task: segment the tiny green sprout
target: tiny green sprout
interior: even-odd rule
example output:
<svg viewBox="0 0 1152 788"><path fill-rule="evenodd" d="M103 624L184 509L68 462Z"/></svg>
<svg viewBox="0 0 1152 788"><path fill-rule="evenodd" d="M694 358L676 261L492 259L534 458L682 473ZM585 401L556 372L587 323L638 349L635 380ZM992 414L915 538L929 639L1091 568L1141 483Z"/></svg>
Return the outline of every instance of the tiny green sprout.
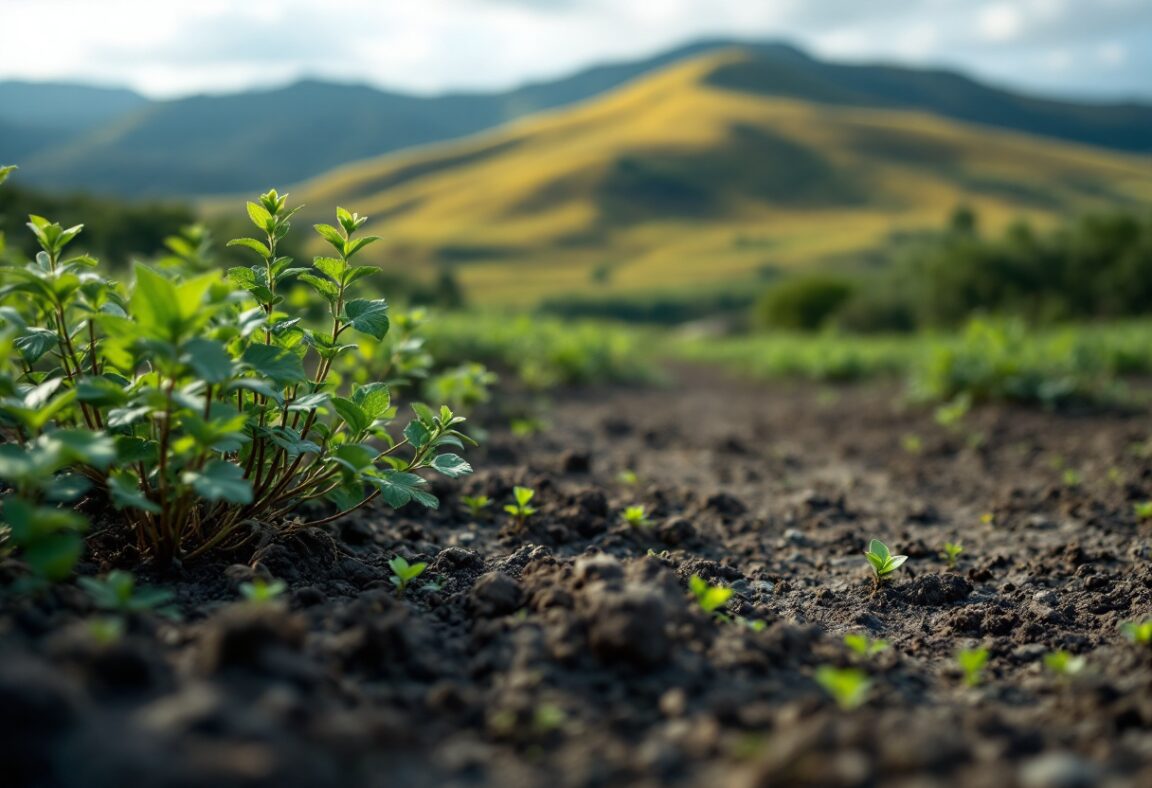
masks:
<svg viewBox="0 0 1152 788"><path fill-rule="evenodd" d="M737 617L737 622L753 632L763 632L767 627L767 623L760 619L750 619L743 617Z"/></svg>
<svg viewBox="0 0 1152 788"><path fill-rule="evenodd" d="M865 672L856 668L838 668L830 666L820 666L815 673L815 680L835 701L843 711L851 711L861 706L867 699L872 683Z"/></svg>
<svg viewBox="0 0 1152 788"><path fill-rule="evenodd" d="M1081 673L1086 666L1086 659L1082 656L1077 656L1063 650L1058 650L1044 655L1043 664L1053 673L1065 677L1069 677Z"/></svg>
<svg viewBox="0 0 1152 788"><path fill-rule="evenodd" d="M535 491L526 487L515 486L513 492L515 503L506 505L503 510L512 516L518 530L523 530L528 517L536 513L537 509L529 505L535 495Z"/></svg>
<svg viewBox="0 0 1152 788"><path fill-rule="evenodd" d="M901 445L904 451L912 455L918 455L922 453L923 449L923 441L919 435L913 434L907 434L901 437Z"/></svg>
<svg viewBox="0 0 1152 788"><path fill-rule="evenodd" d="M639 481L639 477L635 471L630 469L621 470L617 475L616 478L619 483L632 486L637 485Z"/></svg>
<svg viewBox="0 0 1152 788"><path fill-rule="evenodd" d="M987 526L991 526L995 524L995 515L990 512L986 512L980 515L980 521L981 525Z"/></svg>
<svg viewBox="0 0 1152 788"><path fill-rule="evenodd" d="M475 496L462 496L461 501L467 509L470 515L474 519L480 519L484 510L490 507L492 503L491 499L486 495L479 495Z"/></svg>
<svg viewBox="0 0 1152 788"><path fill-rule="evenodd" d="M984 669L988 662L990 656L988 650L983 648L959 650L956 655L956 661L963 674L965 684L970 687L975 687L980 683Z"/></svg>
<svg viewBox="0 0 1152 788"><path fill-rule="evenodd" d="M538 734L545 734L562 728L567 721L567 715L561 707L551 703L542 703L533 710L532 723L532 729Z"/></svg>
<svg viewBox="0 0 1152 788"><path fill-rule="evenodd" d="M121 613L136 613L154 610L168 615L172 611L161 608L173 599L171 592L162 589L150 588L137 588L135 578L129 571L113 570L102 578L80 577L78 583L89 595L97 607L103 610Z"/></svg>
<svg viewBox="0 0 1152 788"><path fill-rule="evenodd" d="M543 431L545 427L544 423L537 419L527 418L513 419L510 423L510 430L514 436L521 438L530 437Z"/></svg>
<svg viewBox="0 0 1152 788"><path fill-rule="evenodd" d="M1124 481L1124 475L1120 468L1113 466L1107 470L1107 478L1109 482L1117 486L1123 485Z"/></svg>
<svg viewBox="0 0 1152 788"><path fill-rule="evenodd" d="M959 556L963 551L963 546L959 543L946 542L943 547L940 557L946 560L949 569L954 569L957 564Z"/></svg>
<svg viewBox="0 0 1152 788"><path fill-rule="evenodd" d="M284 581L277 579L269 581L261 577L257 577L250 583L242 583L239 588L241 594L246 601L257 604L264 604L272 601L286 591L287 586Z"/></svg>
<svg viewBox="0 0 1152 788"><path fill-rule="evenodd" d="M843 640L844 644L857 655L863 658L869 658L875 656L884 651L889 647L889 643L885 640L881 639L874 639L862 634L847 634Z"/></svg>
<svg viewBox="0 0 1152 788"><path fill-rule="evenodd" d="M644 506L640 505L633 505L625 508L621 516L624 523L634 528L643 528L650 525L651 521L647 514Z"/></svg>
<svg viewBox="0 0 1152 788"><path fill-rule="evenodd" d="M393 584L397 589L397 596L402 597L411 581L421 575L425 570L427 566L426 562L411 564L403 557L398 556L389 561L389 566L394 574L390 579Z"/></svg>
<svg viewBox="0 0 1152 788"><path fill-rule="evenodd" d="M1081 485L1083 481L1082 475L1076 470L1071 468L1068 468L1063 471L1062 478L1063 484L1067 487L1077 487Z"/></svg>
<svg viewBox="0 0 1152 788"><path fill-rule="evenodd" d="M696 575L692 575L689 580L689 586L701 609L706 613L715 613L726 604L734 593L732 589L721 586L712 586L703 579Z"/></svg>
<svg viewBox="0 0 1152 788"><path fill-rule="evenodd" d="M1141 520L1148 520L1152 519L1152 501L1143 501L1141 502L1136 502L1133 506L1134 512L1137 518Z"/></svg>
<svg viewBox="0 0 1152 788"><path fill-rule="evenodd" d="M1152 645L1152 619L1140 622L1125 622L1121 627L1124 634L1130 641L1136 644L1147 646Z"/></svg>
<svg viewBox="0 0 1152 788"><path fill-rule="evenodd" d="M91 619L87 622L87 630L93 642L99 646L106 647L116 644L122 639L126 625L122 618L113 616L104 616Z"/></svg>
<svg viewBox="0 0 1152 788"><path fill-rule="evenodd" d="M899 555L892 555L888 547L880 540L872 539L869 544L869 548L865 555L874 572L877 584L881 582L898 568L907 560L907 556Z"/></svg>

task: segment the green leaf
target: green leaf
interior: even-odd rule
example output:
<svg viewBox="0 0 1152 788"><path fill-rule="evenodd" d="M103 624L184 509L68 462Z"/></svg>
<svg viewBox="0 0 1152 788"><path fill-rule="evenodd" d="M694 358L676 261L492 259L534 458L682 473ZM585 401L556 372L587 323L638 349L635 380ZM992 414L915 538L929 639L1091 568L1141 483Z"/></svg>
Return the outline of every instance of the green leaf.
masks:
<svg viewBox="0 0 1152 788"><path fill-rule="evenodd" d="M338 252L343 253L345 239L338 229L330 225L321 223L314 225L315 231L336 249Z"/></svg>
<svg viewBox="0 0 1152 788"><path fill-rule="evenodd" d="M180 307L176 289L172 282L161 275L138 263L135 270L136 282L130 302L132 314L139 325L148 334L173 341L178 337L180 321Z"/></svg>
<svg viewBox="0 0 1152 788"><path fill-rule="evenodd" d="M471 473L473 469L471 465L459 456L454 454L449 453L437 456L431 461L431 466L440 473L450 478L457 478Z"/></svg>
<svg viewBox="0 0 1152 788"><path fill-rule="evenodd" d="M271 251L264 243L256 239L246 237L230 240L227 244L228 247L238 246L248 248L256 252L262 257L266 259L271 257Z"/></svg>
<svg viewBox="0 0 1152 788"><path fill-rule="evenodd" d="M338 283L342 283L346 272L348 268L348 264L343 260L335 258L325 257L318 257L314 259L314 264L317 269L333 280Z"/></svg>
<svg viewBox="0 0 1152 788"><path fill-rule="evenodd" d="M50 581L55 582L67 579L71 574L84 549L84 541L78 534L60 533L39 540L23 549L22 556L24 561L34 573Z"/></svg>
<svg viewBox="0 0 1152 788"><path fill-rule="evenodd" d="M361 407L351 400L341 397L332 397L331 402L338 415L344 420L353 436L361 435L372 425L373 421Z"/></svg>
<svg viewBox="0 0 1152 788"><path fill-rule="evenodd" d="M210 501L222 501L235 504L247 504L253 501L253 491L251 483L245 479L242 469L236 465L222 460L213 460L205 465L202 471L186 471L182 476L182 481L192 486L199 495Z"/></svg>
<svg viewBox="0 0 1152 788"><path fill-rule="evenodd" d="M108 481L108 489L114 505L118 508L133 508L155 514L161 514L161 507L146 497L141 488L139 479L135 473L123 470L113 472Z"/></svg>
<svg viewBox="0 0 1152 788"><path fill-rule="evenodd" d="M358 475L371 468L379 453L371 448L362 444L346 444L336 448L328 459L345 468L353 474Z"/></svg>
<svg viewBox="0 0 1152 788"><path fill-rule="evenodd" d="M335 302L339 296L339 286L327 279L315 275L311 273L304 273L299 276L300 280L308 283L323 297L330 302Z"/></svg>
<svg viewBox="0 0 1152 788"><path fill-rule="evenodd" d="M404 436L414 448L418 449L422 448L427 444L431 437L431 431L424 424L419 421L412 421L407 425L403 431Z"/></svg>
<svg viewBox="0 0 1152 788"><path fill-rule="evenodd" d="M273 231L275 222L271 213L261 205L253 202L248 202L247 207L248 215L255 226L264 231L270 233Z"/></svg>
<svg viewBox="0 0 1152 788"><path fill-rule="evenodd" d="M382 499L394 508L399 508L410 502L415 501L429 508L438 508L439 503L436 498L420 488L427 487L427 482L421 477L411 473L396 471L385 471L377 475L368 476L367 481L375 486L380 490Z"/></svg>
<svg viewBox="0 0 1152 788"><path fill-rule="evenodd" d="M61 455L68 463L81 463L100 469L106 469L117 461L117 451L115 442L111 436L79 429L55 431L41 438L43 445L48 446L54 443L62 447Z"/></svg>
<svg viewBox="0 0 1152 788"><path fill-rule="evenodd" d="M59 342L59 337L56 331L43 328L33 327L26 330L24 334L16 339L13 344L27 362L33 364L37 361L46 353L54 349Z"/></svg>
<svg viewBox="0 0 1152 788"><path fill-rule="evenodd" d="M282 386L305 382L307 376L300 357L294 353L285 349L263 344L254 344L244 350L242 361L259 374Z"/></svg>
<svg viewBox="0 0 1152 788"><path fill-rule="evenodd" d="M349 259L368 245L380 240L379 236L366 236L353 240L350 239L344 246L343 252L345 257Z"/></svg>
<svg viewBox="0 0 1152 788"><path fill-rule="evenodd" d="M3 166L0 166L0 184L4 183L12 172L16 170L18 166L12 165L7 165Z"/></svg>
<svg viewBox="0 0 1152 788"><path fill-rule="evenodd" d="M199 378L205 382L211 384L223 382L232 376L232 359L223 344L217 341L203 338L195 338L183 344L184 353L181 360L193 369Z"/></svg>
<svg viewBox="0 0 1152 788"><path fill-rule="evenodd" d="M373 383L358 387L352 396L353 402L360 406L367 415L373 420L381 418L387 412L391 405L391 398L389 387L383 383Z"/></svg>
<svg viewBox="0 0 1152 788"><path fill-rule="evenodd" d="M378 339L383 339L389 330L388 307L384 299L374 300L354 299L345 305L345 319L353 329Z"/></svg>

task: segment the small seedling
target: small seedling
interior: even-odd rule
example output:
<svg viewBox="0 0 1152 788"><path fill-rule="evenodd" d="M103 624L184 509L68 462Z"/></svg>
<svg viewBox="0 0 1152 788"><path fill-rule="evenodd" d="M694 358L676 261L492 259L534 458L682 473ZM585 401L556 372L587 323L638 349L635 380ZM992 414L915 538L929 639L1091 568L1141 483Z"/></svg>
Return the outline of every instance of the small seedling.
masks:
<svg viewBox="0 0 1152 788"><path fill-rule="evenodd" d="M286 591L287 585L283 580L275 579L269 581L261 577L257 577L250 583L242 583L239 588L241 594L246 601L257 604L264 604L272 601Z"/></svg>
<svg viewBox="0 0 1152 788"><path fill-rule="evenodd" d="M1053 673L1065 677L1069 677L1081 673L1086 666L1086 659L1082 656L1077 656L1061 649L1044 655L1043 660L1045 667Z"/></svg>
<svg viewBox="0 0 1152 788"><path fill-rule="evenodd" d="M880 540L872 539L869 544L869 548L865 555L873 570L877 584L881 583L884 579L898 568L907 560L907 556L901 555L892 555L888 547Z"/></svg>
<svg viewBox="0 0 1152 788"><path fill-rule="evenodd" d="M1068 468L1063 471L1062 478L1063 484L1067 487L1073 488L1078 487L1083 483L1083 477L1076 469Z"/></svg>
<svg viewBox="0 0 1152 788"><path fill-rule="evenodd" d="M1120 486L1124 484L1124 475L1120 468L1113 466L1107 470L1107 478L1109 482L1117 486Z"/></svg>
<svg viewBox="0 0 1152 788"><path fill-rule="evenodd" d="M1143 521L1152 519L1152 501L1141 501L1143 502L1138 502L1133 505L1134 512L1137 518Z"/></svg>
<svg viewBox="0 0 1152 788"><path fill-rule="evenodd" d="M122 618L113 616L91 618L87 623L87 630L93 642L100 647L106 647L114 645L122 639L125 629L125 623Z"/></svg>
<svg viewBox="0 0 1152 788"><path fill-rule="evenodd" d="M470 515L474 519L481 519L484 510L490 507L492 503L491 499L486 495L479 495L475 496L462 496L461 501L467 509Z"/></svg>
<svg viewBox="0 0 1152 788"><path fill-rule="evenodd" d="M987 526L991 526L995 524L995 517L993 513L989 512L984 512L980 517L980 521L981 525Z"/></svg>
<svg viewBox="0 0 1152 788"><path fill-rule="evenodd" d="M397 589L397 596L402 597L410 583L424 572L427 566L426 562L411 564L403 557L398 556L389 561L389 566L394 574L390 579L393 584Z"/></svg>
<svg viewBox="0 0 1152 788"><path fill-rule="evenodd" d="M643 505L634 505L626 507L621 516L624 523L634 528L641 528L648 527L651 523Z"/></svg>
<svg viewBox="0 0 1152 788"><path fill-rule="evenodd" d="M943 547L940 557L946 560L949 569L955 569L959 556L963 551L962 545L958 543L946 542Z"/></svg>
<svg viewBox="0 0 1152 788"><path fill-rule="evenodd" d="M160 608L172 600L173 594L167 590L152 588L136 588L135 577L129 572L114 569L103 578L81 577L77 582L88 593L97 607L103 610L125 614L155 610L167 614L171 611Z"/></svg>
<svg viewBox="0 0 1152 788"><path fill-rule="evenodd" d="M814 676L817 682L835 701L842 710L851 711L861 706L866 700L872 685L871 681L863 671L855 668L837 668L830 666L820 666Z"/></svg>
<svg viewBox="0 0 1152 788"><path fill-rule="evenodd" d="M984 648L968 649L959 651L956 656L956 661L963 674L965 684L970 687L975 687L981 682L982 675L990 656L988 650Z"/></svg>
<svg viewBox="0 0 1152 788"><path fill-rule="evenodd" d="M633 486L638 484L639 480L638 476L634 470L626 469L619 472L616 477L617 481L623 484Z"/></svg>
<svg viewBox="0 0 1152 788"><path fill-rule="evenodd" d="M536 513L537 509L529 505L535 494L535 490L518 486L513 491L515 503L506 505L503 509L513 517L517 530L523 530L528 517Z"/></svg>
<svg viewBox="0 0 1152 788"><path fill-rule="evenodd" d="M689 586L701 609L706 613L713 614L725 605L734 593L732 589L721 586L712 586L697 575L692 575L689 580Z"/></svg>
<svg viewBox="0 0 1152 788"><path fill-rule="evenodd" d="M1122 625L1122 630L1125 636L1133 643L1146 646L1152 645L1152 620L1147 620L1142 622L1127 622Z"/></svg>
<svg viewBox="0 0 1152 788"><path fill-rule="evenodd" d="M889 647L889 643L885 640L881 639L874 639L862 634L847 634L843 640L844 644L856 654L863 658L869 658L877 655L885 650Z"/></svg>
<svg viewBox="0 0 1152 788"><path fill-rule="evenodd" d="M904 451L911 455L918 455L922 453L923 449L923 441L920 436L913 434L907 434L901 437L901 445Z"/></svg>

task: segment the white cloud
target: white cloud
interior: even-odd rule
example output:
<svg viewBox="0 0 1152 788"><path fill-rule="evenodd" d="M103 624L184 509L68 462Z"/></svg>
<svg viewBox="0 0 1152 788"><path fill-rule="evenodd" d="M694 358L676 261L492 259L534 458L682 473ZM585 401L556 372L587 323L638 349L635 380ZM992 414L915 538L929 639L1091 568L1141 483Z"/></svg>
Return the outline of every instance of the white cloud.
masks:
<svg viewBox="0 0 1152 788"><path fill-rule="evenodd" d="M1015 6L1005 3L1000 3L984 7L979 13L977 23L980 35L986 40L998 43L1008 42L1018 37L1023 30L1023 20L1021 11Z"/></svg>
<svg viewBox="0 0 1152 788"><path fill-rule="evenodd" d="M1102 64L1112 67L1118 67L1122 65L1126 62L1128 55L1127 49L1122 43L1111 41L1100 45L1097 49L1097 55Z"/></svg>

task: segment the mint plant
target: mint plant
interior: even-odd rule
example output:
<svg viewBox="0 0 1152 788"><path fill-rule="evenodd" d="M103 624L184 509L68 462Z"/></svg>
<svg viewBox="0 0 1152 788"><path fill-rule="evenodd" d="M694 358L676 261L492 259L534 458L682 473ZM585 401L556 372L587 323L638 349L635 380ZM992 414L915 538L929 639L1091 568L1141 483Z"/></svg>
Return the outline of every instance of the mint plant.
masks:
<svg viewBox="0 0 1152 788"><path fill-rule="evenodd" d="M651 525L651 521L647 514L644 506L640 505L633 505L625 508L620 517L624 523L634 528L644 528Z"/></svg>
<svg viewBox="0 0 1152 788"><path fill-rule="evenodd" d="M535 491L524 487L516 486L513 491L514 503L505 505L504 511L512 516L516 530L523 530L528 518L537 512L537 508L531 507L530 502L535 496Z"/></svg>
<svg viewBox="0 0 1152 788"><path fill-rule="evenodd" d="M52 581L67 576L81 551L85 520L64 507L84 496L106 497L118 510L141 552L162 566L220 549L235 549L295 529L323 525L380 497L394 508L413 502L430 507L438 505L419 470L457 478L472 469L454 450L470 442L453 410L412 403L412 417L398 434L392 427L398 415L385 382L366 382L341 388L332 367L384 339L391 325L386 301L356 297L356 284L378 270L353 261L376 238L355 235L367 219L338 207L336 225L316 224L316 231L335 251L301 268L277 251L297 210L273 189L247 207L259 235L230 242L255 254L259 264L218 273L187 274L177 265L163 272L138 264L129 286L103 277L91 257L68 257L67 248L84 226L64 227L33 215L28 225L42 249L30 264L0 267L0 475L7 483L0 512L6 525L0 548L19 554L35 576ZM294 278L326 305L326 322L317 327L283 311L281 291ZM309 502L324 502L335 514L308 514Z"/></svg>
<svg viewBox="0 0 1152 788"><path fill-rule="evenodd" d="M959 556L963 551L962 545L958 543L946 542L939 556L946 561L949 569L955 569Z"/></svg>
<svg viewBox="0 0 1152 788"><path fill-rule="evenodd" d="M1133 643L1146 646L1152 645L1152 620L1147 620L1140 622L1125 622L1121 627L1123 634Z"/></svg>
<svg viewBox="0 0 1152 788"><path fill-rule="evenodd" d="M103 610L124 614L157 610L164 613L171 612L160 608L173 600L172 593L163 589L149 588L137 588L135 578L132 573L114 569L102 578L80 577L78 583L89 595L97 607Z"/></svg>
<svg viewBox="0 0 1152 788"><path fill-rule="evenodd" d="M734 593L732 589L721 586L713 586L697 575L692 575L689 580L689 588L694 596L700 608L707 614L715 614L725 605Z"/></svg>
<svg viewBox="0 0 1152 788"><path fill-rule="evenodd" d="M852 711L867 701L872 683L865 672L856 668L838 668L830 666L821 666L815 671L815 680L833 699L843 711Z"/></svg>
<svg viewBox="0 0 1152 788"><path fill-rule="evenodd" d="M424 572L427 567L427 562L411 564L403 557L398 556L389 561L389 566L393 573L390 579L397 590L397 597L403 597L410 583Z"/></svg>
<svg viewBox="0 0 1152 788"><path fill-rule="evenodd" d="M461 501L464 505L472 518L477 520L481 518L485 510L491 506L492 502L490 498L486 495L479 495L475 496L461 496Z"/></svg>
<svg viewBox="0 0 1152 788"><path fill-rule="evenodd" d="M843 641L846 646L858 656L862 658L871 658L881 653L889 648L889 644L886 640L880 639L873 639L866 635L853 633L844 636Z"/></svg>
<svg viewBox="0 0 1152 788"><path fill-rule="evenodd" d="M956 661L962 672L965 684L970 687L975 687L981 682L984 669L989 661L990 653L984 648L960 650L956 655Z"/></svg>
<svg viewBox="0 0 1152 788"><path fill-rule="evenodd" d="M253 581L240 584L239 589L241 594L246 601L255 604L265 604L273 601L284 593L287 589L286 583L278 579L267 580L261 577L256 577Z"/></svg>
<svg viewBox="0 0 1152 788"><path fill-rule="evenodd" d="M896 570L907 560L907 556L899 555L892 555L888 547L882 542L876 539L871 539L869 549L864 553L872 568L876 582L879 586L885 578Z"/></svg>

